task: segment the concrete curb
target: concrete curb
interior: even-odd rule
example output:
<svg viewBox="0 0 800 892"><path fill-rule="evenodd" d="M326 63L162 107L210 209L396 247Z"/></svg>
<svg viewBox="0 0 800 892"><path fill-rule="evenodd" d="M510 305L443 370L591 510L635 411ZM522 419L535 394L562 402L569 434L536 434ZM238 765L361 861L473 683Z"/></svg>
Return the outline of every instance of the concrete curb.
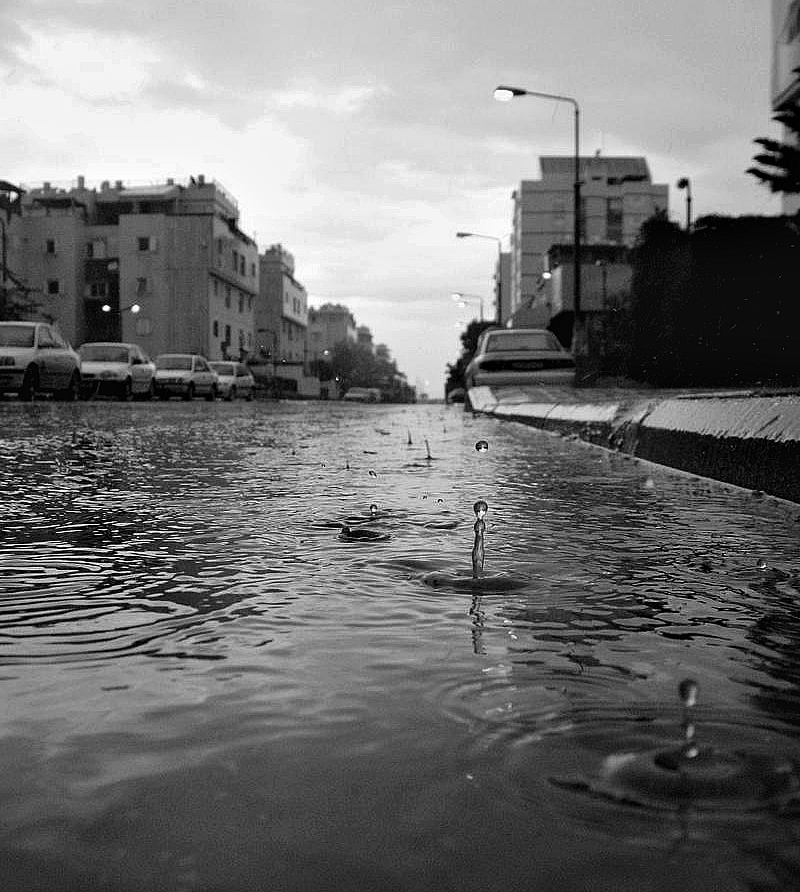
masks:
<svg viewBox="0 0 800 892"><path fill-rule="evenodd" d="M575 436L597 445L671 467L800 503L800 394L759 395L743 393L719 394L687 394L667 397L617 394L598 398L598 402L562 401L547 402L535 388L496 388L481 387L470 389L468 407L476 412L523 423L566 436Z"/></svg>

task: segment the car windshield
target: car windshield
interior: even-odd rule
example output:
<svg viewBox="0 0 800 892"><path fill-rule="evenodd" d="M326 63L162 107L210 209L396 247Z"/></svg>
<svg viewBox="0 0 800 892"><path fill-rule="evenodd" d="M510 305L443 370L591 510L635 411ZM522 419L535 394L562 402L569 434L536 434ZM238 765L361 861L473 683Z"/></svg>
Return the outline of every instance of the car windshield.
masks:
<svg viewBox="0 0 800 892"><path fill-rule="evenodd" d="M111 344L83 344L79 350L80 356L83 361L110 362L129 363L129 349L123 346Z"/></svg>
<svg viewBox="0 0 800 892"><path fill-rule="evenodd" d="M235 376L235 369L233 365L229 363L217 362L210 363L212 369L220 375L227 376Z"/></svg>
<svg viewBox="0 0 800 892"><path fill-rule="evenodd" d="M502 332L488 336L486 347L486 352L529 350L533 351L550 350L558 350L559 346L548 331L537 331L535 332Z"/></svg>
<svg viewBox="0 0 800 892"><path fill-rule="evenodd" d="M177 355L163 355L156 358L156 365L158 369L167 370L191 370L192 366L192 360L191 356Z"/></svg>
<svg viewBox="0 0 800 892"><path fill-rule="evenodd" d="M30 348L34 346L34 336L35 330L33 326L15 325L0 326L0 346L9 347Z"/></svg>

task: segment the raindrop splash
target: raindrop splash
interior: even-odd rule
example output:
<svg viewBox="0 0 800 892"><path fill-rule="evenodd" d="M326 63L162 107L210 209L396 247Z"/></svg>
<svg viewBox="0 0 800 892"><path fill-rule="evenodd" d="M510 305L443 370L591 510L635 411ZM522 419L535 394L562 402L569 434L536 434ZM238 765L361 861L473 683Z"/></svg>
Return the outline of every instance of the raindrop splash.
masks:
<svg viewBox="0 0 800 892"><path fill-rule="evenodd" d="M377 504L373 503L369 506L370 515L374 518L377 517L378 513L378 508Z"/></svg>
<svg viewBox="0 0 800 892"><path fill-rule="evenodd" d="M485 549L484 538L486 524L484 519L488 511L488 505L484 500L479 500L474 503L473 508L476 517L476 521L474 525L474 542L472 552L472 558L473 578L478 578L483 574Z"/></svg>
<svg viewBox="0 0 800 892"><path fill-rule="evenodd" d="M430 462L433 458L433 456L431 455L429 443L427 439L424 440L425 443L426 451L426 459Z"/></svg>
<svg viewBox="0 0 800 892"><path fill-rule="evenodd" d="M369 476L377 479L378 475L376 471L372 470L369 470Z"/></svg>

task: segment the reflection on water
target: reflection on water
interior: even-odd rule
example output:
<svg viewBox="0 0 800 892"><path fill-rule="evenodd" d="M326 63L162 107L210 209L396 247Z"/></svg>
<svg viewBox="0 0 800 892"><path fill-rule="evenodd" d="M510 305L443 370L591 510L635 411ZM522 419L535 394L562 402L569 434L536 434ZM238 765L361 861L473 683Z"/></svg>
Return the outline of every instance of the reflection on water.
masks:
<svg viewBox="0 0 800 892"><path fill-rule="evenodd" d="M0 866L3 888L144 890L334 889L492 890L789 889L800 868L800 804L734 809L660 799L655 809L603 791L604 769L674 744L682 718L676 683L692 675L703 691L696 718L701 742L719 751L800 764L800 569L797 519L790 510L752 496L449 407L316 404L15 404L0 404L0 485L4 494L0 546ZM486 501L483 585L473 578L475 500Z"/></svg>

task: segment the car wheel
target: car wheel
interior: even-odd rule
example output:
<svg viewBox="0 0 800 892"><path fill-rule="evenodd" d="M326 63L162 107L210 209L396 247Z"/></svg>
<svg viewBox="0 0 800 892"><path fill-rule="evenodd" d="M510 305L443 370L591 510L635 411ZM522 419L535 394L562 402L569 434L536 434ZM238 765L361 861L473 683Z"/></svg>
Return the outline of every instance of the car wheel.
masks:
<svg viewBox="0 0 800 892"><path fill-rule="evenodd" d="M132 381L128 378L121 386L119 394L119 400L126 402L131 401L133 396L132 385Z"/></svg>
<svg viewBox="0 0 800 892"><path fill-rule="evenodd" d="M171 398L170 397L169 393L165 391L162 391L157 393L158 398L162 401L167 401Z"/></svg>
<svg viewBox="0 0 800 892"><path fill-rule="evenodd" d="M155 389L153 381L151 379L148 390L143 394L143 399L150 401L155 397Z"/></svg>
<svg viewBox="0 0 800 892"><path fill-rule="evenodd" d="M195 388L193 383L190 383L186 392L183 398L185 401L189 401L193 400L195 393Z"/></svg>
<svg viewBox="0 0 800 892"><path fill-rule="evenodd" d="M236 388L235 386L231 386L228 393L227 399L228 401L232 401L236 399Z"/></svg>
<svg viewBox="0 0 800 892"><path fill-rule="evenodd" d="M26 371L19 393L19 399L26 402L33 400L38 390L39 382L38 369L34 366L30 366Z"/></svg>
<svg viewBox="0 0 800 892"><path fill-rule="evenodd" d="M206 401L215 401L217 397L217 389L215 385L212 385L210 392L206 396Z"/></svg>
<svg viewBox="0 0 800 892"><path fill-rule="evenodd" d="M78 400L80 395L80 386L81 388L80 378L77 372L73 372L68 385L66 389L55 392L55 398L61 401L66 401L73 402Z"/></svg>
<svg viewBox="0 0 800 892"><path fill-rule="evenodd" d="M248 401L252 401L254 397L253 390L251 389L253 388L249 389L246 396L246 400Z"/></svg>

